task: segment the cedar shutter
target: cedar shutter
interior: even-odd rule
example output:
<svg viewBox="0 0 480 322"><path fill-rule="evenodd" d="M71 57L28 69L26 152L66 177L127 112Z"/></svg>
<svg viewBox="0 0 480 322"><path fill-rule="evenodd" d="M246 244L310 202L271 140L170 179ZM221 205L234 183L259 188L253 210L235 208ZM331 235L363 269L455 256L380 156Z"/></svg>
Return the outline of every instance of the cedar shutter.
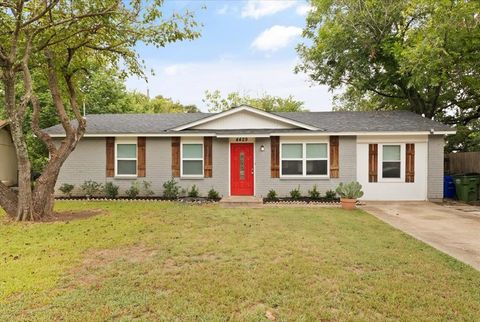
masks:
<svg viewBox="0 0 480 322"><path fill-rule="evenodd" d="M146 175L146 138L144 137L138 137L137 140L137 160L138 158L137 169L138 177L145 177Z"/></svg>
<svg viewBox="0 0 480 322"><path fill-rule="evenodd" d="M378 180L378 144L369 144L369 167L368 171L369 175L369 182L377 182Z"/></svg>
<svg viewBox="0 0 480 322"><path fill-rule="evenodd" d="M115 137L106 137L106 177L114 177L115 173Z"/></svg>
<svg viewBox="0 0 480 322"><path fill-rule="evenodd" d="M204 178L208 178L212 177L212 144L213 138L211 137L204 137Z"/></svg>
<svg viewBox="0 0 480 322"><path fill-rule="evenodd" d="M172 177L180 177L180 137L172 137L171 139L172 153Z"/></svg>
<svg viewBox="0 0 480 322"><path fill-rule="evenodd" d="M330 178L339 178L339 137L337 136L330 136Z"/></svg>
<svg viewBox="0 0 480 322"><path fill-rule="evenodd" d="M279 168L280 158L280 157L279 136L272 136L271 139L271 178L279 178L280 174Z"/></svg>
<svg viewBox="0 0 480 322"><path fill-rule="evenodd" d="M415 174L415 144L406 144L406 165L405 170L406 168L405 181L408 183L412 183L414 182Z"/></svg>

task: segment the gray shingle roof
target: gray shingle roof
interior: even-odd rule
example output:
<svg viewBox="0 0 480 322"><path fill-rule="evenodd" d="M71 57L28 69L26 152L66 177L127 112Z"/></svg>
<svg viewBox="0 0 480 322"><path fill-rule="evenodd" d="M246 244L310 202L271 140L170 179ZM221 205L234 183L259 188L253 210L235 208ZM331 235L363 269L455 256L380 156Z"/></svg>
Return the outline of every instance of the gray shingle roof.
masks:
<svg viewBox="0 0 480 322"><path fill-rule="evenodd" d="M453 128L407 111L372 111L370 112L285 112L273 113L279 116L316 127L322 131L331 132L399 132L428 131L432 128L436 131L447 131ZM107 114L87 115L87 134L133 134L137 133L148 134L166 133L170 129L211 116L213 113L164 113L162 114ZM46 129L47 133L54 134L64 134L63 129L60 124Z"/></svg>

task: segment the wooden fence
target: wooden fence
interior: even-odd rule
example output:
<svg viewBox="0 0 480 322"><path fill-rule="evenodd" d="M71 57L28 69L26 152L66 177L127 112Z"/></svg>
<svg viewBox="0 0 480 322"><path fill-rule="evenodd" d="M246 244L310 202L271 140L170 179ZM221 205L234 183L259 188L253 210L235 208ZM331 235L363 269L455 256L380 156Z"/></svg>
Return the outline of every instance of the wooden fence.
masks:
<svg viewBox="0 0 480 322"><path fill-rule="evenodd" d="M445 172L449 174L459 174L476 173L480 173L480 152L463 152L459 153L451 153L445 156Z"/></svg>

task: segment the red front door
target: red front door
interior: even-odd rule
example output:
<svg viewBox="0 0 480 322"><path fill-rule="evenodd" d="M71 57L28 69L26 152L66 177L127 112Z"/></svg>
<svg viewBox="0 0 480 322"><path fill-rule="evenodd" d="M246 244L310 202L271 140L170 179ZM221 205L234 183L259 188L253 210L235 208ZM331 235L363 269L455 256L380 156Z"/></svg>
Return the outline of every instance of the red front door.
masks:
<svg viewBox="0 0 480 322"><path fill-rule="evenodd" d="M253 143L231 143L230 169L231 195L243 195L252 196L254 193L254 166Z"/></svg>

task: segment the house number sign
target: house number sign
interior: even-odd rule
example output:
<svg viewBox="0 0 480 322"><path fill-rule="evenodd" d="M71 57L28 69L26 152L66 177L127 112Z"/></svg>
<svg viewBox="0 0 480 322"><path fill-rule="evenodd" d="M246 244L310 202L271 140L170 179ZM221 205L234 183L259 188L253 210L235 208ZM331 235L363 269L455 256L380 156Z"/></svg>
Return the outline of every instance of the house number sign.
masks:
<svg viewBox="0 0 480 322"><path fill-rule="evenodd" d="M235 142L248 142L248 138L242 137L238 138L235 138Z"/></svg>

